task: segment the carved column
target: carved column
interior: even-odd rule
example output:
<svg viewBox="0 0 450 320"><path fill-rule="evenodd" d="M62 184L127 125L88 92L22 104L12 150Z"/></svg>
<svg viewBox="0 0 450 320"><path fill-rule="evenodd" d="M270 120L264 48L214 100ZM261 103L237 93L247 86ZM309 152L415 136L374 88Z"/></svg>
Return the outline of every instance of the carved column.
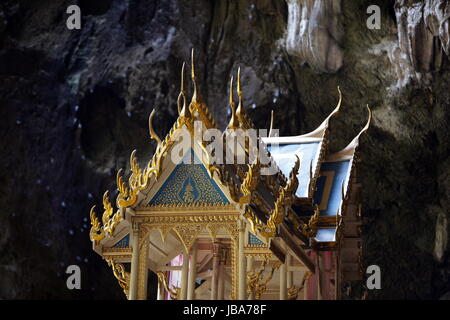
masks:
<svg viewBox="0 0 450 320"><path fill-rule="evenodd" d="M222 253L219 265L218 287L217 299L219 300L223 300L224 298L224 294L225 284L224 279L225 281L225 263L223 259L224 259L225 255L223 254Z"/></svg>
<svg viewBox="0 0 450 320"><path fill-rule="evenodd" d="M138 271L139 249L139 225L135 222L133 222L132 226L131 245L132 249L131 270L130 277L130 285L129 300L137 300L138 275Z"/></svg>
<svg viewBox="0 0 450 320"><path fill-rule="evenodd" d="M189 272L189 278L188 289L187 300L194 300L195 298L195 284L197 272L197 244L195 241L194 243L191 250L191 256Z"/></svg>
<svg viewBox="0 0 450 320"><path fill-rule="evenodd" d="M287 283L286 278L287 272L286 261L285 263L281 265L279 269L280 275L280 290L279 292L280 296L280 300L287 300Z"/></svg>
<svg viewBox="0 0 450 320"><path fill-rule="evenodd" d="M137 291L137 300L147 300L147 293L148 271L148 262L149 240L149 235L146 230L139 226L139 246L138 244L139 250L138 262Z"/></svg>
<svg viewBox="0 0 450 320"><path fill-rule="evenodd" d="M184 253L183 256L182 275L181 279L181 283L180 300L186 300L187 298L188 281L189 263L189 255L186 253Z"/></svg>
<svg viewBox="0 0 450 320"><path fill-rule="evenodd" d="M255 271L253 270L254 266L254 258L250 256L248 257L247 258L247 272ZM250 294L248 299L250 300L254 300L255 296L254 295L253 289Z"/></svg>
<svg viewBox="0 0 450 320"><path fill-rule="evenodd" d="M239 228L238 251L238 268L239 272L238 277L239 278L238 285L238 300L246 300L246 288L247 290L246 281L246 260L244 251L245 235L245 223L241 220L239 220Z"/></svg>
<svg viewBox="0 0 450 320"><path fill-rule="evenodd" d="M215 241L213 245L213 267L212 271L211 288L211 300L217 300L218 288L219 269L220 255L220 242Z"/></svg>

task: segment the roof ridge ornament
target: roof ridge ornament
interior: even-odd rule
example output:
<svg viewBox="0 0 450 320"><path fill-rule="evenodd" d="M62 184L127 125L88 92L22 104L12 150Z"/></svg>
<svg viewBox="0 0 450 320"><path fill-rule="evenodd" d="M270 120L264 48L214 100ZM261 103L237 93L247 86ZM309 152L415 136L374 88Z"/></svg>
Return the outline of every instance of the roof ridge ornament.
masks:
<svg viewBox="0 0 450 320"><path fill-rule="evenodd" d="M273 131L274 121L274 112L275 111L271 110L271 115L270 126L269 130L268 137L272 137L276 135L275 134Z"/></svg>
<svg viewBox="0 0 450 320"><path fill-rule="evenodd" d="M153 118L155 114L155 109L153 109L150 115L148 120L149 130L149 134L151 138L152 139L157 141L157 149L160 147L162 142L160 138L156 133L153 127Z"/></svg>
<svg viewBox="0 0 450 320"><path fill-rule="evenodd" d="M268 243L269 239L275 237L276 235L278 225L282 222L286 215L286 210L293 202L295 195L299 182L297 177L300 166L300 159L296 154L296 161L294 166L291 171L290 175L290 179L284 187L280 187L280 191L279 195L275 201L274 208L271 212L266 224L262 229L260 233L263 235Z"/></svg>
<svg viewBox="0 0 450 320"><path fill-rule="evenodd" d="M195 71L194 56L194 50L192 47L191 54L191 78L193 83L194 89L193 95L191 100L197 102L197 88Z"/></svg>
<svg viewBox="0 0 450 320"><path fill-rule="evenodd" d="M327 157L328 161L330 161L334 159L340 159L349 157L353 157L359 145L359 139L362 134L366 133L370 126L371 121L372 117L372 113L370 108L367 104L366 106L368 111L368 119L365 125L361 130L355 137L346 147L339 151L328 156Z"/></svg>
<svg viewBox="0 0 450 320"><path fill-rule="evenodd" d="M233 130L238 128L239 127L239 123L237 118L236 115L236 111L235 104L233 100L233 76L231 76L230 84L229 97L229 103L231 110L231 118L229 123L227 127L227 129L229 129Z"/></svg>
<svg viewBox="0 0 450 320"><path fill-rule="evenodd" d="M242 98L242 94L240 78L240 67L238 67L237 82L237 92L239 100L238 101L238 106L236 110L236 115L239 123L239 127L243 129L248 129L253 127L252 123L248 117L245 108L243 107Z"/></svg>
<svg viewBox="0 0 450 320"><path fill-rule="evenodd" d="M185 62L183 62L181 73L181 79L180 92L177 101L178 110L178 114L181 115L182 109L186 107L186 98L184 88L184 84ZM183 98L183 104L181 107L181 98Z"/></svg>
<svg viewBox="0 0 450 320"><path fill-rule="evenodd" d="M340 110L340 109L342 102L342 93L340 89L340 86L337 86L337 88L339 96L338 104L337 105L330 115L327 117L330 118L335 114L337 114Z"/></svg>
<svg viewBox="0 0 450 320"><path fill-rule="evenodd" d="M357 135L343 150L346 150L352 148L356 149L358 147L359 143L359 139L362 134L366 133L370 126L372 115L371 109L370 108L367 103L366 107L368 111L368 119L365 125Z"/></svg>

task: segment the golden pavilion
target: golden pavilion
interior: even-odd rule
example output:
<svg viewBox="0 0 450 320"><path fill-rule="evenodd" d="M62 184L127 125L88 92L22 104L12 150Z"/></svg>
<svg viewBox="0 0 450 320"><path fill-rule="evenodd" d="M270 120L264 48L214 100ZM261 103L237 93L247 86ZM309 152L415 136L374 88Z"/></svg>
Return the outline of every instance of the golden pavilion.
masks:
<svg viewBox="0 0 450 320"><path fill-rule="evenodd" d="M187 103L184 87L184 64L182 70L181 90L178 99L178 118L164 139L160 139L152 125L154 110L149 117L149 134L157 144L155 154L143 169L139 166L135 150L131 155L130 164L131 172L127 182L121 169L117 174L117 196L114 209L106 191L103 198L103 212L100 220L93 206L90 213L91 223L90 237L94 250L107 262L127 298L131 300L144 300L148 298L149 272L157 275L158 283L156 295L158 300L236 299L241 300L266 299L296 300L339 299L343 297L343 289L349 281L361 279L361 224L360 185L357 180L357 154L360 135L368 130L371 116L370 109L368 122L358 135L340 152L328 153L329 122L339 111L342 100L340 91L337 106L325 120L312 132L296 136L277 136L272 115L269 133L252 143L244 134L255 128L244 107L240 85L240 70L237 75L237 108L234 101L233 77L230 86L231 118L226 130L220 131L198 91L192 57L191 72L193 91L191 102ZM220 153L226 153L227 161L221 160ZM243 163L237 158L248 159Z"/></svg>

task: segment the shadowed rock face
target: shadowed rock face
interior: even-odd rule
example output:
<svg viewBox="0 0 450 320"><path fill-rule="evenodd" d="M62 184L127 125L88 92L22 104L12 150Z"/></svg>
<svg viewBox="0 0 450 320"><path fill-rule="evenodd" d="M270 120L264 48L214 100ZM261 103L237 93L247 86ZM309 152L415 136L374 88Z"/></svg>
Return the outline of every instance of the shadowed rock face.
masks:
<svg viewBox="0 0 450 320"><path fill-rule="evenodd" d="M155 128L161 136L167 133L177 115L177 100L181 62L189 59L192 46L196 49L198 82L204 99L222 127L227 124L227 89L229 78L241 67L244 103L258 128L268 128L271 109L276 113L275 125L283 136L305 133L317 127L337 103L337 85L343 90L344 101L340 115L333 119L330 146L334 152L345 146L361 128L366 118L365 104L372 106L374 119L368 134L361 141L362 156L359 177L363 184L364 248L363 265L378 264L382 272L382 290L369 292L369 298L439 298L450 289L448 234L450 178L449 141L450 74L448 56L448 7L440 1L428 1L422 6L416 1L342 1L331 6L325 1L181 1L78 1L83 16L81 30L68 30L66 8L74 1L5 1L0 4L0 210L0 298L124 298L109 266L90 249L88 213L91 205L100 205L102 192L115 190L115 174L119 168L128 168L128 156L136 148L140 160L147 162L155 149L148 136L147 116L156 107ZM82 268L82 290L67 290L65 268L76 263ZM366 29L367 6L377 3L381 9L381 30ZM301 36L289 33L293 7L305 13L299 21L310 26ZM427 87L420 81L399 81L411 73L428 74ZM355 282L350 296L360 297L361 285Z"/></svg>

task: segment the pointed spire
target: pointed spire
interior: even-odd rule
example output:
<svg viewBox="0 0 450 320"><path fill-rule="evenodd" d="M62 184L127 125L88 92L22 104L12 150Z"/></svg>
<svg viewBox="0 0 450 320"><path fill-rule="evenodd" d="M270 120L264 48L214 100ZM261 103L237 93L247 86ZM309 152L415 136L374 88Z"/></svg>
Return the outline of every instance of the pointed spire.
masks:
<svg viewBox="0 0 450 320"><path fill-rule="evenodd" d="M236 111L236 114L239 124L240 127L245 127L245 112L244 108L242 104L242 95L240 79L240 67L238 68L237 81L237 92L239 100L238 101L238 107Z"/></svg>
<svg viewBox="0 0 450 320"><path fill-rule="evenodd" d="M236 113L235 104L233 100L233 76L231 76L230 85L229 96L229 103L231 110L231 118L227 128L230 129L234 129L238 128L239 124L236 117Z"/></svg>
<svg viewBox="0 0 450 320"><path fill-rule="evenodd" d="M186 105L186 100L184 92L184 71L185 63L183 63L181 80L182 82L181 86L182 90L182 92L180 92L180 96L182 93L183 97L183 107L182 107L180 112L180 116L187 118L191 116L190 108L191 107ZM192 78L194 82L194 96L193 94L191 105L193 101L196 101L196 89L195 78L194 69L193 54L193 50L192 48L192 53L191 60L192 58L191 64L192 68L191 75L192 73ZM180 103L178 103L179 105L179 109L180 107Z"/></svg>
<svg viewBox="0 0 450 320"><path fill-rule="evenodd" d="M270 126L269 130L268 137L270 137L274 136L273 128L274 124L274 112L275 111L271 110L271 115Z"/></svg>
<svg viewBox="0 0 450 320"><path fill-rule="evenodd" d="M194 89L194 90L192 98L192 102L197 102L197 92L196 77L195 72L194 55L194 50L192 47L191 54L191 78L193 83Z"/></svg>
<svg viewBox="0 0 450 320"><path fill-rule="evenodd" d="M185 62L183 62L181 73L181 81L180 92L177 101L178 109L178 113L180 116L183 107L184 109L186 105L186 98L184 88L184 78ZM181 99L183 99L183 105L181 105Z"/></svg>

